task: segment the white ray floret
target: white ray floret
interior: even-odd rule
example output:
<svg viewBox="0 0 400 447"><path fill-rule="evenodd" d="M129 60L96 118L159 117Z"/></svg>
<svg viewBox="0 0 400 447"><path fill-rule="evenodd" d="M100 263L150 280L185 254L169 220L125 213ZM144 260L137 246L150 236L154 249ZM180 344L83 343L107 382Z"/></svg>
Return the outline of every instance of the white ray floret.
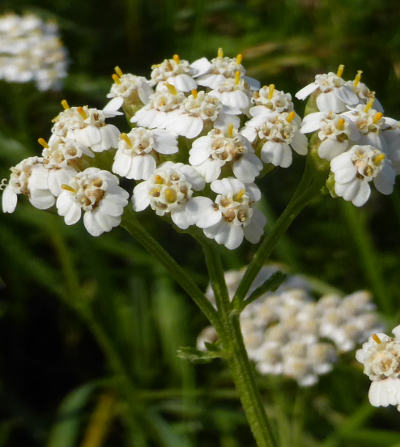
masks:
<svg viewBox="0 0 400 447"><path fill-rule="evenodd" d="M376 407L383 406L396 405L400 412L400 326L396 326L393 330L394 337L390 337L383 333L376 333L371 336L367 342L363 344L361 349L356 352L356 358L364 367L364 373L369 377L372 382L369 391L369 399L371 404Z"/></svg>
<svg viewBox="0 0 400 447"><path fill-rule="evenodd" d="M301 132L307 134L307 133L316 132L321 143L318 148L318 154L322 159L331 160L335 157L348 149L352 141L358 140L360 135L356 128L348 118L344 116L330 112L316 112L305 116L302 123Z"/></svg>
<svg viewBox="0 0 400 447"><path fill-rule="evenodd" d="M319 111L339 113L346 111L348 106L354 106L358 104L360 100L352 88L341 78L344 66L340 64L337 74L331 72L327 74L319 74L315 76L315 81L311 83L296 93L296 98L303 100L315 92L316 96L316 103Z"/></svg>
<svg viewBox="0 0 400 447"><path fill-rule="evenodd" d="M253 92L253 97L251 101L255 105L251 107L249 111L250 115L254 116L260 113L264 113L265 108L272 112L276 112L280 113L285 112L291 112L294 108L291 94L275 89L275 84L271 84L268 86L263 86L260 90Z"/></svg>
<svg viewBox="0 0 400 447"><path fill-rule="evenodd" d="M31 204L38 209L47 209L54 205L55 201L55 197L51 192L48 185L48 179L49 171L43 165L43 158L39 157L29 157L10 169L11 172L8 184L5 188L2 195L2 206L3 212L10 213L14 212L17 204L17 200L19 193L27 196Z"/></svg>
<svg viewBox="0 0 400 447"><path fill-rule="evenodd" d="M211 182L218 179L221 173L222 168L230 166L235 177L244 183L252 183L263 167L261 160L256 155L252 146L249 141L236 130L231 123L228 130L213 129L208 134L195 140L190 151L189 163L195 167L198 172L203 176L206 182Z"/></svg>
<svg viewBox="0 0 400 447"><path fill-rule="evenodd" d="M335 193L345 200L350 201L356 206L361 206L368 200L371 191L369 183L373 181L377 190L383 194L392 194L395 178L395 174L390 161L386 158L385 154L378 149L368 145L361 146L356 144L350 150L339 155L331 161L331 170L334 174L335 182Z"/></svg>
<svg viewBox="0 0 400 447"><path fill-rule="evenodd" d="M188 61L181 59L176 53L172 59L166 59L160 64L153 65L151 75L151 86L165 81L174 86L179 91L187 92L197 88L197 84L193 77L196 71L189 63Z"/></svg>
<svg viewBox="0 0 400 447"><path fill-rule="evenodd" d="M150 206L160 217L170 212L172 221L181 229L185 229L194 224L194 219L203 207L203 200L211 202L211 200L204 197L192 197L194 191L199 191L203 189L205 185L203 178L197 172L193 167L179 163L165 162L154 171L150 178L138 184L134 189L132 199L134 211L141 211Z"/></svg>
<svg viewBox="0 0 400 447"><path fill-rule="evenodd" d="M127 205L129 195L124 189L119 186L119 181L117 177L109 172L95 168L89 168L77 174L66 184L62 185L63 190L58 197L56 202L58 214L64 217L66 225L73 225L79 221L83 211L84 213L83 219L85 228L93 236L98 236L105 232L109 231L120 224L124 207Z"/></svg>
<svg viewBox="0 0 400 447"><path fill-rule="evenodd" d="M241 131L242 134L257 146L261 147L261 152L260 156L263 162L286 168L290 166L292 162L292 152L291 148L300 155L307 155L308 140L300 131L300 126L294 111L290 112L279 113L275 112L260 113L246 123L245 127Z"/></svg>
<svg viewBox="0 0 400 447"><path fill-rule="evenodd" d="M225 179L212 181L211 188L217 195L214 204L210 199L204 198L201 208L195 211L196 219L195 223L198 227L202 228L206 236L213 239L219 244L225 245L229 249L236 249L242 242L244 236L250 243L256 243L261 239L266 221L265 217L261 211L257 209L254 205L261 197L260 189L254 184L245 184L234 178L223 178Z"/></svg>
<svg viewBox="0 0 400 447"><path fill-rule="evenodd" d="M378 112L384 113L383 107L379 100L375 96L375 92L370 90L365 83L361 82L362 70L358 70L354 80L345 82L348 86L352 88L360 100L360 102L366 105L373 99L374 101L374 109Z"/></svg>
<svg viewBox="0 0 400 447"><path fill-rule="evenodd" d="M163 130L158 129L154 130L138 127L131 130L128 134L122 133L119 140L118 149L115 155L112 170L115 173L125 178L139 180L148 179L156 168L158 154L170 155L178 152L178 145L176 137Z"/></svg>
<svg viewBox="0 0 400 447"><path fill-rule="evenodd" d="M104 110L118 110L122 105L127 106L141 106L149 102L150 97L153 93L153 90L149 84L149 82L146 78L128 73L124 74L118 66L114 68L116 73L112 75L114 82L106 98L112 98L105 107Z"/></svg>

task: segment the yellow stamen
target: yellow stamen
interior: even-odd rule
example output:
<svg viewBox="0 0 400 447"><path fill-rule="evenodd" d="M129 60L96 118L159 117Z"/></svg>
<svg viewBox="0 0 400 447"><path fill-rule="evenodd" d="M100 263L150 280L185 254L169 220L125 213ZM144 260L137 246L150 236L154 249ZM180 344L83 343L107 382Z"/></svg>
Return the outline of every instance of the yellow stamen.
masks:
<svg viewBox="0 0 400 447"><path fill-rule="evenodd" d="M218 48L217 56L218 58L222 58L224 57L224 53L222 48Z"/></svg>
<svg viewBox="0 0 400 447"><path fill-rule="evenodd" d="M167 83L165 84L171 94L176 95L177 93L177 89L171 84Z"/></svg>
<svg viewBox="0 0 400 447"><path fill-rule="evenodd" d="M178 54L174 54L173 56L173 60L178 64L180 63L180 58Z"/></svg>
<svg viewBox="0 0 400 447"><path fill-rule="evenodd" d="M243 56L240 52L239 54L237 54L236 58L236 62L237 64L241 64L243 60Z"/></svg>
<svg viewBox="0 0 400 447"><path fill-rule="evenodd" d="M233 131L234 127L233 123L229 123L228 128L228 137L231 138L232 138L233 134Z"/></svg>
<svg viewBox="0 0 400 447"><path fill-rule="evenodd" d="M353 86L356 87L359 83L361 79L363 72L362 70L358 70L353 82Z"/></svg>
<svg viewBox="0 0 400 447"><path fill-rule="evenodd" d="M378 344L381 344L381 341L376 333L372 335L372 339Z"/></svg>
<svg viewBox="0 0 400 447"><path fill-rule="evenodd" d="M288 114L287 119L287 120L290 124L292 122L296 115L294 111L292 111Z"/></svg>
<svg viewBox="0 0 400 447"><path fill-rule="evenodd" d="M380 164L386 157L387 156L383 153L382 153L378 155L374 158L374 163L376 166Z"/></svg>
<svg viewBox="0 0 400 447"><path fill-rule="evenodd" d="M240 81L240 77L241 75L240 71L236 71L235 76L235 84L238 85Z"/></svg>
<svg viewBox="0 0 400 447"><path fill-rule="evenodd" d="M176 201L177 197L177 194L175 190L176 189L168 188L165 191L165 198L168 203L172 203Z"/></svg>
<svg viewBox="0 0 400 447"><path fill-rule="evenodd" d="M366 113L372 108L374 101L375 98L373 97L369 99L365 107L364 108L364 112Z"/></svg>
<svg viewBox="0 0 400 447"><path fill-rule="evenodd" d="M339 130L343 130L345 122L345 119L344 118L340 118L337 123L337 129Z"/></svg>
<svg viewBox="0 0 400 447"><path fill-rule="evenodd" d="M197 98L198 94L197 90L195 89L194 88L191 92L191 93L193 97L193 98Z"/></svg>
<svg viewBox="0 0 400 447"><path fill-rule="evenodd" d="M123 73L120 67L119 66L115 66L114 69L115 73L120 77L123 76Z"/></svg>
<svg viewBox="0 0 400 447"><path fill-rule="evenodd" d="M82 106L78 106L80 107L77 107L77 110L79 114L80 114L83 119L87 119L87 115Z"/></svg>
<svg viewBox="0 0 400 447"><path fill-rule="evenodd" d="M70 107L66 99L63 99L61 102L61 104L65 111L66 110L70 108Z"/></svg>
<svg viewBox="0 0 400 447"><path fill-rule="evenodd" d="M121 139L125 141L126 144L130 147L132 147L132 143L130 139L126 133L121 133L120 136Z"/></svg>
<svg viewBox="0 0 400 447"><path fill-rule="evenodd" d="M120 84L121 83L120 79L117 74L113 73L115 74L112 74L112 78L113 80L116 84Z"/></svg>
<svg viewBox="0 0 400 447"><path fill-rule="evenodd" d="M238 193L233 196L233 200L239 202L240 202L242 198L245 193L245 190L243 189L241 189Z"/></svg>
<svg viewBox="0 0 400 447"><path fill-rule="evenodd" d="M49 146L45 139L41 138L37 138L39 139L37 140L40 145L45 148L49 148Z"/></svg>
<svg viewBox="0 0 400 447"><path fill-rule="evenodd" d="M163 179L160 175L156 175L155 178L155 183L157 184L161 184L163 183Z"/></svg>
<svg viewBox="0 0 400 447"><path fill-rule="evenodd" d="M374 117L373 119L373 123L375 124L378 123L383 116L383 113L379 112L377 112Z"/></svg>
<svg viewBox="0 0 400 447"><path fill-rule="evenodd" d="M61 187L63 189L69 191L73 193L76 193L77 191L75 189L68 185L64 184L62 184Z"/></svg>
<svg viewBox="0 0 400 447"><path fill-rule="evenodd" d="M268 87L268 100L271 100L273 96L275 88L275 85L274 84L270 84Z"/></svg>
<svg viewBox="0 0 400 447"><path fill-rule="evenodd" d="M338 77L342 77L342 76L344 69L345 66L342 64L340 64L337 71L337 75Z"/></svg>

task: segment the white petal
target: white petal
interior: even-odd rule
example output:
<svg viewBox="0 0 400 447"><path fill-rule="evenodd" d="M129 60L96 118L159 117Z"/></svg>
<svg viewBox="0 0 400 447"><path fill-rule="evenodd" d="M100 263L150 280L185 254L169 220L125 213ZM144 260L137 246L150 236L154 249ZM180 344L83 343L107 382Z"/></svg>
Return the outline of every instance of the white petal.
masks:
<svg viewBox="0 0 400 447"><path fill-rule="evenodd" d="M178 227L182 229L186 229L191 225L193 225L193 216L189 213L191 212L187 212L186 207L182 207L182 208L171 211L171 216L172 220Z"/></svg>
<svg viewBox="0 0 400 447"><path fill-rule="evenodd" d="M327 160L331 160L346 150L348 146L348 141L339 142L335 139L327 138L326 140L322 141L318 149L318 155L323 159Z"/></svg>
<svg viewBox="0 0 400 447"><path fill-rule="evenodd" d="M156 130L153 134L154 138L155 146L156 151L162 154L173 154L179 151L178 144L176 136L171 134L166 131L160 130Z"/></svg>
<svg viewBox="0 0 400 447"><path fill-rule="evenodd" d="M127 176L131 166L132 160L133 158L131 154L124 150L119 149L115 154L114 161L112 167L112 172L113 172L123 177Z"/></svg>
<svg viewBox="0 0 400 447"><path fill-rule="evenodd" d="M234 178L225 178L221 180L216 180L211 183L211 190L218 194L227 195L234 194L244 189L244 184L240 181Z"/></svg>
<svg viewBox="0 0 400 447"><path fill-rule="evenodd" d="M345 106L343 102L339 100L334 91L331 91L326 93L321 93L317 96L316 101L317 106L320 111L327 112L331 112L338 113L343 112L346 110Z"/></svg>
<svg viewBox="0 0 400 447"><path fill-rule="evenodd" d="M327 116L326 112L315 112L317 113L312 113L305 116L302 122L301 128L301 132L305 133L309 133L314 132L320 128L322 119Z"/></svg>
<svg viewBox="0 0 400 447"><path fill-rule="evenodd" d="M218 117L214 122L214 127L220 129L225 130L231 123L236 130L240 127L240 119L238 116L226 113L223 111L221 111Z"/></svg>
<svg viewBox="0 0 400 447"><path fill-rule="evenodd" d="M235 114L237 113L246 112L250 105L250 101L248 96L244 92L240 91L234 91L232 92L223 92L220 99L222 103L232 110Z"/></svg>
<svg viewBox="0 0 400 447"><path fill-rule="evenodd" d="M251 90L256 90L260 89L261 85L259 81L256 79L248 76L244 76L243 78L248 84Z"/></svg>
<svg viewBox="0 0 400 447"><path fill-rule="evenodd" d="M189 165L185 165L180 163L179 165L179 169L185 176L187 181L191 184L193 189L196 191L202 190L205 186L205 183L203 178L193 167Z"/></svg>
<svg viewBox="0 0 400 447"><path fill-rule="evenodd" d="M221 168L225 163L221 160L207 159L202 163L195 166L196 171L202 176L207 183L213 182L219 178L221 172Z"/></svg>
<svg viewBox="0 0 400 447"><path fill-rule="evenodd" d="M197 78L197 84L203 86L208 87L213 90L218 89L219 85L226 81L226 79L223 75L217 74L206 74Z"/></svg>
<svg viewBox="0 0 400 447"><path fill-rule="evenodd" d="M300 100L304 100L306 98L315 91L318 87L318 85L314 82L311 83L304 87L295 94L295 97Z"/></svg>
<svg viewBox="0 0 400 447"><path fill-rule="evenodd" d="M64 214L64 218L66 225L72 225L79 221L79 220L81 216L81 208L75 201L71 201L70 204L68 211Z"/></svg>
<svg viewBox="0 0 400 447"><path fill-rule="evenodd" d="M385 165L379 173L374 180L374 184L378 191L382 193L387 195L392 193L395 181L395 172L391 166L390 162L385 161Z"/></svg>
<svg viewBox="0 0 400 447"><path fill-rule="evenodd" d="M337 98L343 102L344 104L354 106L359 103L360 103L360 100L356 94L349 86L345 85L344 86L334 89L334 92Z"/></svg>
<svg viewBox="0 0 400 447"><path fill-rule="evenodd" d="M145 209L150 203L148 191L148 182L144 181L135 186L132 197L133 207L135 211L141 211Z"/></svg>
<svg viewBox="0 0 400 447"><path fill-rule="evenodd" d="M37 208L42 210L47 209L53 206L55 202L55 198L50 192L48 189L44 190L37 189L37 190L32 191L29 200L32 205Z"/></svg>
<svg viewBox="0 0 400 447"><path fill-rule="evenodd" d="M111 148L116 148L118 145L118 143L120 132L117 127L111 124L107 124L109 125L103 126L100 129L101 137L100 150L103 151L107 150Z"/></svg>
<svg viewBox="0 0 400 447"><path fill-rule="evenodd" d="M123 98L121 97L114 97L109 101L103 109L104 112L113 112L118 111L121 107L123 103Z"/></svg>
<svg viewBox="0 0 400 447"><path fill-rule="evenodd" d="M206 228L212 226L216 224L221 220L222 216L220 210L215 210L213 206L214 202L210 199L202 196L192 198L187 204L186 207L188 212L191 213L193 223L200 228Z"/></svg>
<svg viewBox="0 0 400 447"><path fill-rule="evenodd" d="M153 156L149 154L144 154L146 155L141 155L133 157L130 169L126 176L129 179L142 180L140 179L146 180L149 178L156 168L156 161Z"/></svg>
<svg viewBox="0 0 400 447"><path fill-rule="evenodd" d="M104 231L101 226L100 226L96 220L92 211L86 211L83 218L85 228L92 236L96 237L102 234Z"/></svg>
<svg viewBox="0 0 400 447"><path fill-rule="evenodd" d="M189 152L189 163L192 165L198 165L204 162L209 156L211 152L211 138L207 136L204 136L197 139L193 142L192 147Z"/></svg>
<svg viewBox="0 0 400 447"><path fill-rule="evenodd" d="M351 160L351 155L349 152L345 152L332 159L330 164L331 170L335 173L340 170L349 168L349 167L353 166L353 164Z"/></svg>
<svg viewBox="0 0 400 447"><path fill-rule="evenodd" d="M261 198L261 192L258 186L254 183L250 183L246 185L246 190L249 194L252 201L256 202L260 200Z"/></svg>
<svg viewBox="0 0 400 447"><path fill-rule="evenodd" d="M352 202L355 206L359 207L365 204L367 201L370 195L371 190L369 184L366 182L360 182L359 188L357 193Z"/></svg>
<svg viewBox="0 0 400 447"><path fill-rule="evenodd" d="M258 243L260 239L264 232L264 228L266 223L266 218L262 212L258 208L254 207L253 210L253 214L250 223L244 227L244 234L246 239L250 242L254 244Z"/></svg>
<svg viewBox="0 0 400 447"><path fill-rule="evenodd" d="M65 216L71 206L71 204L73 200L70 192L63 190L60 194L57 199L56 205L58 213L61 216Z"/></svg>
<svg viewBox="0 0 400 447"><path fill-rule="evenodd" d="M3 212L7 213L11 213L15 210L17 203L17 195L13 189L11 187L7 186L4 190L2 196L2 206Z"/></svg>
<svg viewBox="0 0 400 447"><path fill-rule="evenodd" d="M233 165L233 172L236 177L241 181L245 183L249 183L253 182L255 178L263 168L263 165L261 161L255 154L251 153L246 153L237 161Z"/></svg>
<svg viewBox="0 0 400 447"><path fill-rule="evenodd" d="M245 126L240 132L243 136L247 138L250 142L254 142L257 137L257 132L255 127L247 125L245 125Z"/></svg>
<svg viewBox="0 0 400 447"><path fill-rule="evenodd" d="M190 66L194 72L193 77L195 78L202 75L206 73L211 69L212 65L209 60L205 57L201 57L203 58L198 59L191 64Z"/></svg>
<svg viewBox="0 0 400 447"><path fill-rule="evenodd" d="M292 151L287 143L279 143L275 142L267 141L263 146L261 150L261 159L266 163L271 163L276 166L286 168L290 166L292 162Z"/></svg>
<svg viewBox="0 0 400 447"><path fill-rule="evenodd" d="M124 206L118 201L118 202L113 200L107 194L103 199L100 204L99 209L100 210L102 214L106 214L111 216L118 217L122 215L123 209Z"/></svg>
<svg viewBox="0 0 400 447"><path fill-rule="evenodd" d="M175 86L177 90L185 92L188 92L192 90L197 88L197 84L195 80L190 76L186 74L179 74L179 75L172 77L169 78L168 81L171 84Z"/></svg>
<svg viewBox="0 0 400 447"><path fill-rule="evenodd" d="M301 155L306 155L308 150L308 142L307 137L306 137L301 133L297 130L294 134L292 140L290 144L295 151L297 153Z"/></svg>
<svg viewBox="0 0 400 447"><path fill-rule="evenodd" d="M223 244L227 248L231 250L236 249L242 243L244 235L242 227L240 226L229 224L224 222L224 224L220 226L219 232L215 235L215 239L218 244Z"/></svg>

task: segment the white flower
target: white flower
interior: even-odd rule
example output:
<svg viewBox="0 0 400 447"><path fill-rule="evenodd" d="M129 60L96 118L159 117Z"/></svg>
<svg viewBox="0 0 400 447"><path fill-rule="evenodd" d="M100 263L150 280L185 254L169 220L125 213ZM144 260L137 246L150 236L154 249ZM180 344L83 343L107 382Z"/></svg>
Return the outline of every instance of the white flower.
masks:
<svg viewBox="0 0 400 447"><path fill-rule="evenodd" d="M369 182L373 181L378 191L384 194L391 194L393 189L395 174L390 162L380 150L368 145L363 146L355 145L350 150L339 155L331 161L331 170L334 174L335 182L335 193L345 200L350 201L356 206L362 206L368 199L371 193Z"/></svg>
<svg viewBox="0 0 400 447"><path fill-rule="evenodd" d="M300 131L304 134L318 131L318 137L321 142L318 148L318 154L321 158L329 161L349 148L350 140L355 140L361 138L355 127L347 117L329 112L317 112L309 114L304 117Z"/></svg>
<svg viewBox="0 0 400 447"><path fill-rule="evenodd" d="M217 87L209 93L211 95L217 97L225 107L228 114L241 114L249 112L251 93L250 87L246 80L241 77L240 71L236 71L235 78L226 78L223 82L219 83Z"/></svg>
<svg viewBox="0 0 400 447"><path fill-rule="evenodd" d="M385 152L385 139L382 131L389 127L392 120L384 117L382 113L372 108L373 103L373 99L366 105L359 104L353 109L342 114L348 118L356 129L360 136L357 140L357 144L364 145L371 145Z"/></svg>
<svg viewBox="0 0 400 447"><path fill-rule="evenodd" d="M231 121L237 128L240 124L239 117L225 113L223 106L217 98L203 91L198 92L194 89L189 96L185 98L178 109L168 114L168 119L166 127L169 131L177 135L181 135L191 139L199 135L205 128L209 129L213 127L222 128L226 128Z"/></svg>
<svg viewBox="0 0 400 447"><path fill-rule="evenodd" d="M247 122L241 133L253 143L259 140L261 147L261 152L260 156L263 162L286 168L290 166L292 162L292 153L291 148L301 155L306 155L308 143L306 137L300 132L298 123L295 112L292 111L288 113L267 112L259 114Z"/></svg>
<svg viewBox="0 0 400 447"><path fill-rule="evenodd" d="M57 115L53 120L52 135L49 140L49 144L52 144L53 139L57 137L62 137L72 139L78 144L85 146L95 152L100 152L117 147L120 132L115 125L105 123L105 118L113 117L121 113L115 110L101 110L93 108L89 108L88 106L70 107L67 100L61 101L64 110Z"/></svg>
<svg viewBox="0 0 400 447"><path fill-rule="evenodd" d="M377 112L384 112L382 105L379 100L375 96L375 92L371 91L363 82L361 82L362 71L358 70L356 75L353 81L347 81L346 83L349 87L353 89L356 94L359 98L361 103L367 105L373 98L374 102L374 107Z"/></svg>
<svg viewBox="0 0 400 447"><path fill-rule="evenodd" d="M385 148L385 152L388 156L397 175L400 173L400 122L391 118L386 118L385 120L388 127L382 132L382 136L385 140L383 147Z"/></svg>
<svg viewBox="0 0 400 447"><path fill-rule="evenodd" d="M67 53L60 40L56 24L49 25L33 14L18 16L14 14L0 16L0 78L8 82L15 82L22 83L33 81L40 90L56 89L60 88L62 79L66 76L67 62Z"/></svg>
<svg viewBox="0 0 400 447"><path fill-rule="evenodd" d="M48 186L48 177L49 171L42 165L43 159L40 157L29 157L10 169L11 173L9 181L2 194L2 206L3 212L11 213L15 210L17 203L17 197L20 193L26 195L33 206L39 209L47 209L54 205L55 199Z"/></svg>
<svg viewBox="0 0 400 447"><path fill-rule="evenodd" d="M231 250L236 248L241 244L244 237L252 243L257 243L262 236L266 220L262 212L257 209L253 204L261 199L261 194L258 188L255 184L245 184L234 178L225 178L221 180L212 181L211 188L218 195L213 204L210 199L203 198L202 206L197 210L195 223L198 227L203 228L204 234L208 237L214 239L218 244L222 244Z"/></svg>
<svg viewBox="0 0 400 447"><path fill-rule="evenodd" d="M150 97L153 93L153 89L151 88L147 79L141 76L136 76L130 73L124 74L119 67L115 67L116 73L112 75L114 82L108 94L107 93L107 98L112 98L106 106L105 110L118 110L123 104L126 106L139 105L143 105L149 102Z"/></svg>
<svg viewBox="0 0 400 447"><path fill-rule="evenodd" d="M372 381L369 392L369 397L370 403L374 406L381 406L396 405L400 412L400 325L393 329L394 338L388 336L382 333L374 333L367 342L363 344L361 349L356 352L356 359L364 365L364 372Z"/></svg>
<svg viewBox="0 0 400 447"><path fill-rule="evenodd" d="M194 191L198 191L204 189L204 181L200 175L191 166L180 163L165 162L154 171L150 178L140 183L134 189L132 199L134 211L141 211L150 206L160 217L170 212L172 221L180 228L185 229L194 223L195 215L203 204L203 199L212 201L203 197L192 197Z"/></svg>
<svg viewBox="0 0 400 447"><path fill-rule="evenodd" d="M189 163L197 169L205 179L206 182L211 182L219 178L222 168L226 166L230 166L235 177L239 180L245 183L251 183L263 168L263 164L255 154L253 148L248 140L234 129L232 124L226 132L218 129L213 129L205 136L201 137L194 141L190 152Z"/></svg>
<svg viewBox="0 0 400 447"><path fill-rule="evenodd" d="M153 65L151 75L151 84L155 85L161 82L166 81L180 91L187 92L197 88L197 84L193 77L195 71L186 60L181 60L178 55L175 54L172 59L166 59L161 64Z"/></svg>
<svg viewBox="0 0 400 447"><path fill-rule="evenodd" d="M204 57L192 63L192 66L195 70L195 77L198 84L199 85L212 89L216 89L229 78L234 78L238 71L253 91L260 87L260 83L256 79L245 76L245 69L241 63L243 55L239 54L234 58L225 57L221 48L218 51L218 56L210 61Z"/></svg>
<svg viewBox="0 0 400 447"><path fill-rule="evenodd" d="M271 84L268 86L264 86L253 94L252 102L256 106L251 107L249 112L253 117L259 113L263 113L266 107L270 111L274 111L279 113L292 111L294 108L291 94L275 89L275 84Z"/></svg>
<svg viewBox="0 0 400 447"><path fill-rule="evenodd" d="M143 127L167 129L170 122L169 116L172 111L177 110L185 99L185 95L177 90L172 84L167 83L163 83L159 89L154 93L150 97L149 103L137 111L135 115L131 118L131 122Z"/></svg>
<svg viewBox="0 0 400 447"><path fill-rule="evenodd" d="M178 145L176 137L163 130L150 130L139 127L131 130L128 134L122 133L118 144L118 149L115 155L112 170L113 172L129 179L141 180L149 178L155 169L157 153L169 155L178 152Z"/></svg>
<svg viewBox="0 0 400 447"><path fill-rule="evenodd" d="M346 106L354 106L360 102L359 98L353 90L341 77L344 66L340 65L337 74L331 72L327 74L320 74L315 76L315 81L311 83L296 93L296 98L303 100L307 98L312 93L316 92L316 103L320 111L339 113L346 111Z"/></svg>
<svg viewBox="0 0 400 447"><path fill-rule="evenodd" d="M62 186L63 190L58 197L56 202L58 214L64 217L65 222L68 226L77 223L80 219L83 210L84 214L83 220L84 225L89 233L93 236L98 236L105 232L109 231L120 224L124 207L127 205L129 194L119 186L119 182L117 177L109 172L95 168L89 168L77 174L67 183Z"/></svg>

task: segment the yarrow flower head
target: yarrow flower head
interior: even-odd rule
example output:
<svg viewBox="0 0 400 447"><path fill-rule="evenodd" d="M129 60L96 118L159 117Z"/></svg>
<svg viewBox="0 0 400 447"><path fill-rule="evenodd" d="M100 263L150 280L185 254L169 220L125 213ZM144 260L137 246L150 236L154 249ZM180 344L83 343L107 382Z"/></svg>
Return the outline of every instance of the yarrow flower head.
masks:
<svg viewBox="0 0 400 447"><path fill-rule="evenodd" d="M61 42L56 24L51 22L47 23L33 14L28 14L21 16L14 14L0 15L0 78L6 81L19 83L34 82L39 90L59 89L67 72L67 53Z"/></svg>
<svg viewBox="0 0 400 447"><path fill-rule="evenodd" d="M57 198L57 210L59 215L63 216L66 224L69 225L75 224L81 217L82 212L84 212L84 224L88 232L93 236L98 236L105 232L109 231L120 224L122 214L124 208L127 204L129 195L124 189L119 186L119 181L117 177L109 172L95 168L89 168L76 174L67 184L62 185L63 190Z"/></svg>
<svg viewBox="0 0 400 447"><path fill-rule="evenodd" d="M371 336L367 342L363 344L361 349L356 352L356 358L364 367L364 372L372 382L369 391L369 401L374 407L396 405L399 412L400 410L400 326L396 326L392 331L395 337L391 337L383 333L376 333Z"/></svg>
<svg viewBox="0 0 400 447"><path fill-rule="evenodd" d="M316 383L321 375L331 372L341 353L349 351L376 331L382 328L369 294L362 291L343 297L336 295L324 295L317 302L311 295L311 285L299 276L289 276L275 292L267 292L246 307L240 317L240 323L246 348L250 359L254 361L257 371L263 375L268 374L279 375L296 380L300 386L310 386ZM249 295L280 269L271 265L261 270L249 291ZM233 298L244 271L228 271L225 275L230 297ZM206 350L206 342L215 342L218 335L209 328L200 334L197 345L199 349ZM214 304L214 298L211 286L205 293Z"/></svg>
<svg viewBox="0 0 400 447"><path fill-rule="evenodd" d="M265 107L272 112L276 112L280 113L285 112L291 112L294 108L291 94L275 89L275 84L271 84L268 86L264 86L260 89L253 93L252 103L256 105L250 108L250 114L254 116L265 111Z"/></svg>
<svg viewBox="0 0 400 447"><path fill-rule="evenodd" d="M165 81L174 86L179 91L187 92L197 88L197 84L193 77L196 72L191 66L188 61L180 59L180 57L176 54L170 59L166 59L161 63L152 66L151 79L151 84L155 85L160 82Z"/></svg>

